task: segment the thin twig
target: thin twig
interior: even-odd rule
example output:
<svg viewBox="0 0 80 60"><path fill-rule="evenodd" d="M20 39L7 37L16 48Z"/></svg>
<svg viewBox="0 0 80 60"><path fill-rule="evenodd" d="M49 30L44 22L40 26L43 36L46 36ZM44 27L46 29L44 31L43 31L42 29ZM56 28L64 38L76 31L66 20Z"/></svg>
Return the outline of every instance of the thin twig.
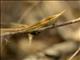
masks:
<svg viewBox="0 0 80 60"><path fill-rule="evenodd" d="M32 43L33 35L29 33L28 35L29 43L29 47L30 47Z"/></svg>
<svg viewBox="0 0 80 60"><path fill-rule="evenodd" d="M80 51L80 46L78 49L68 60L72 60Z"/></svg>
<svg viewBox="0 0 80 60"><path fill-rule="evenodd" d="M55 25L54 24L46 27L44 27L38 30L40 31L48 29L56 28L61 27L68 25L75 23L76 23L80 22L80 16L79 18L72 20L66 22L61 24Z"/></svg>
<svg viewBox="0 0 80 60"><path fill-rule="evenodd" d="M55 27L59 27L71 24L75 23L80 22L80 16L79 18L72 20L66 22L62 24L54 26Z"/></svg>

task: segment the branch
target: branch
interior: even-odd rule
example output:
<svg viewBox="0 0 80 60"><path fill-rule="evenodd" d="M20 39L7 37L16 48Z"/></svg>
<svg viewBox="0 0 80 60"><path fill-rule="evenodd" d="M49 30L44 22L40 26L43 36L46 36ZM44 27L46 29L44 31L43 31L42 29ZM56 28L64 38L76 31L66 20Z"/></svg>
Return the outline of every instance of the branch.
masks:
<svg viewBox="0 0 80 60"><path fill-rule="evenodd" d="M68 25L80 22L80 18L76 18L78 19L71 20L64 23L58 25L54 25L54 24L50 26L49 26L39 29L39 31L42 31L48 29L56 28Z"/></svg>
<svg viewBox="0 0 80 60"><path fill-rule="evenodd" d="M72 60L80 51L80 46L78 49L68 60Z"/></svg>

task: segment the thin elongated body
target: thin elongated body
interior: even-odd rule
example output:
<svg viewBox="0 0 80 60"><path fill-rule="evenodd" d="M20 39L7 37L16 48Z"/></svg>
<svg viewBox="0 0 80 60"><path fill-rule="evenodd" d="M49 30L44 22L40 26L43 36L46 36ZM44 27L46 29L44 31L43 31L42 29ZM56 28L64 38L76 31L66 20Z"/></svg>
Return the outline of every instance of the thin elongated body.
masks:
<svg viewBox="0 0 80 60"><path fill-rule="evenodd" d="M0 29L1 31L1 35L16 34L16 33L25 32L30 32L38 30L43 27L45 27L45 26L54 24L54 23L58 17L62 15L64 11L61 12L55 15L51 16L47 17L49 18L44 19L37 23L33 25L29 26L25 25L20 25L23 27L11 28L2 28ZM14 24L13 23L13 25L14 25Z"/></svg>

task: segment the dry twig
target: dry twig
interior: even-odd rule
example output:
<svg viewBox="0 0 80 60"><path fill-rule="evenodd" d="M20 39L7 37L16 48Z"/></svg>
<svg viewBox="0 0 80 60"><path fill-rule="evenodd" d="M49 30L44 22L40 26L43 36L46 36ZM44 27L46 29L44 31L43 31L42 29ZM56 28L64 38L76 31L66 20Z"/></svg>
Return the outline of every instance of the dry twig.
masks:
<svg viewBox="0 0 80 60"><path fill-rule="evenodd" d="M72 60L80 51L80 46L78 49L68 60Z"/></svg>

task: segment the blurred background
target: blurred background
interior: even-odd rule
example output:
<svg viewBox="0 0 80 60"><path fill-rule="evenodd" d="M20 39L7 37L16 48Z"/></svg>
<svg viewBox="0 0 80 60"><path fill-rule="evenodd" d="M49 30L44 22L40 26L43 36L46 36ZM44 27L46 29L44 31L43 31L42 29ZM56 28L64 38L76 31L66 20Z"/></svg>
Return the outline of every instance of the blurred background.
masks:
<svg viewBox="0 0 80 60"><path fill-rule="evenodd" d="M8 24L7 23L9 24L11 22L23 23L30 24L34 24L34 23L39 21L40 20L45 17L50 16L54 14L58 13L64 10L67 10L65 14L66 19L70 20L76 18L80 16L80 1L1 1L1 21L2 25L4 23Z"/></svg>
<svg viewBox="0 0 80 60"><path fill-rule="evenodd" d="M1 3L1 17L0 21L1 23L1 27L10 27L10 24L13 23L18 23L25 24L29 25L34 24L38 22L42 19L52 15L54 15L64 10L66 10L66 13L65 11L64 16L59 20L62 20L62 23L67 21L70 20L75 19L79 17L80 17L80 1L0 1ZM18 39L17 42L15 37L13 37L14 39L13 38L10 45L12 46L6 46L11 48L5 48L12 52L11 50L16 51L14 52L19 52L17 53L16 54L20 55L17 57L20 57L26 55L25 51L26 52L28 53L26 54L33 53L31 52L33 48L34 51L33 52L37 51L38 50L43 50L44 47L48 47L52 45L53 45L53 41L52 43L53 39L55 40L54 44L55 43L57 39L59 43L60 42L62 41L60 40L64 40L59 36L57 36L59 35L55 33L58 31L55 32L54 30L49 30L51 31L47 31L47 35L46 32L40 34L40 36L34 40L32 48L28 49L27 47L26 49L26 43L27 45L28 41L26 41L23 39L19 41ZM79 28L80 24L79 23L75 25L76 29ZM37 46L41 48L35 48L35 46ZM3 56L7 56L5 55L7 54L3 53ZM80 60L78 58L75 58L75 60ZM27 35L23 35L21 36L25 36ZM11 53L14 55L15 53ZM15 59L11 59L9 60L13 60ZM5 50L2 51L4 52ZM54 31L54 33L52 32ZM5 58L4 60L6 60ZM45 36L47 37L44 37ZM79 40L80 42L80 39ZM16 41L13 41L14 40Z"/></svg>

